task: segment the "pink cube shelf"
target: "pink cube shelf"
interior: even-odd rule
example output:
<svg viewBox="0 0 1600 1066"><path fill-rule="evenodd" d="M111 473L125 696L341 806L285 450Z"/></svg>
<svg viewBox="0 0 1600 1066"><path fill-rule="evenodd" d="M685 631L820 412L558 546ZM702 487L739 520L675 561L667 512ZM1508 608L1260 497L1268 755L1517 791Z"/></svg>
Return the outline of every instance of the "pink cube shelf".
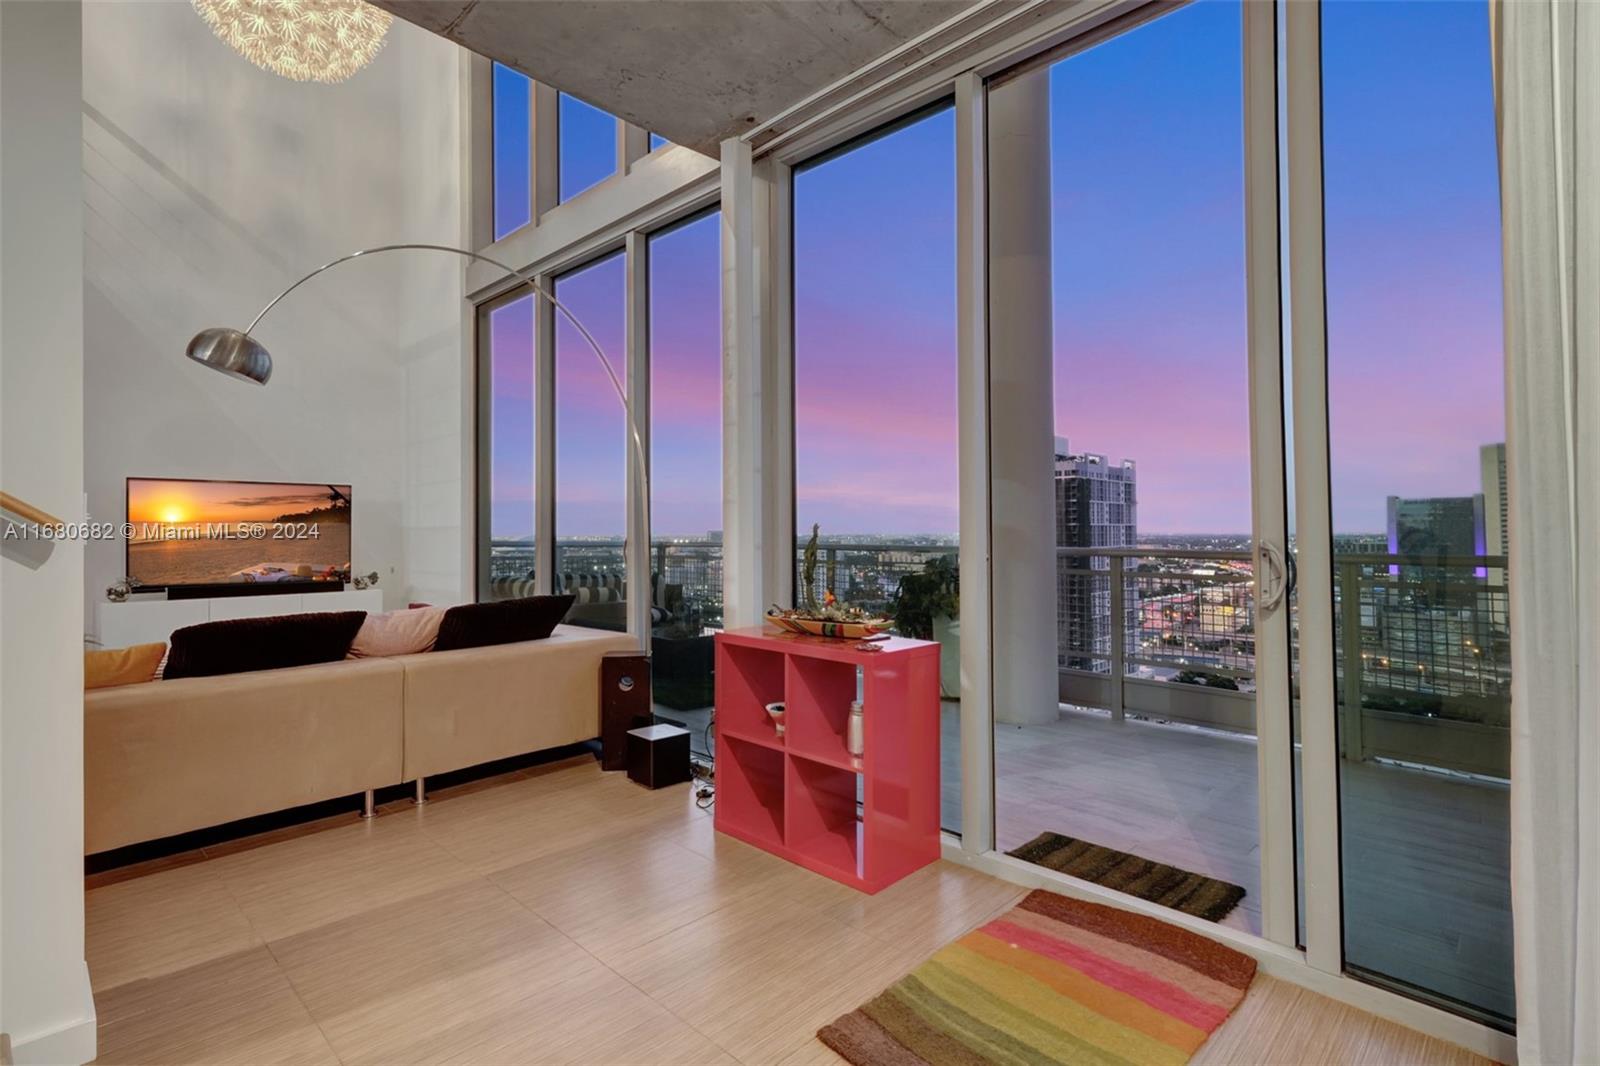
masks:
<svg viewBox="0 0 1600 1066"><path fill-rule="evenodd" d="M716 634L716 829L869 894L877 892L940 857L939 796L939 644L896 637L872 642L812 637L759 628ZM864 751L860 759L850 756L846 740L850 705L858 693L858 670L865 725ZM765 705L785 701L785 734L779 737Z"/></svg>

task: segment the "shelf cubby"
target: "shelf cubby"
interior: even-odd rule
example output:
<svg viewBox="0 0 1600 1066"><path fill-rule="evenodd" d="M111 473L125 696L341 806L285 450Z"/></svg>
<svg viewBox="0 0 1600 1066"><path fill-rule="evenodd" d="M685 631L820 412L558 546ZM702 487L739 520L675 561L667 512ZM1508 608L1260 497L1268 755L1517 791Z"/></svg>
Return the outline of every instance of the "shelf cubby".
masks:
<svg viewBox="0 0 1600 1066"><path fill-rule="evenodd" d="M752 629L717 633L717 829L813 871L872 894L939 857L939 645L894 637L880 642L831 639ZM864 704L865 745L862 757L852 757L846 749L850 706L859 695ZM779 735L764 706L781 699L786 705L784 734Z"/></svg>
<svg viewBox="0 0 1600 1066"><path fill-rule="evenodd" d="M718 659L714 675L715 681L718 736L730 735L768 746L782 746L782 739L777 733L775 724L766 710L766 704L785 700L785 661L781 654L756 648L731 646L718 649Z"/></svg>
<svg viewBox="0 0 1600 1066"><path fill-rule="evenodd" d="M859 692L858 668L852 664L823 659L789 656L786 668L786 747L794 753L854 771L861 765L848 751L847 735L850 706Z"/></svg>
<svg viewBox="0 0 1600 1066"><path fill-rule="evenodd" d="M716 816L719 829L764 848L781 847L785 841L786 803L785 758L782 752L760 744L751 743L729 736L719 745L718 803L727 802L728 812L719 809Z"/></svg>
<svg viewBox="0 0 1600 1066"><path fill-rule="evenodd" d="M792 754L788 760L789 780L787 794L792 800L786 807L786 843L790 849L808 856L817 864L849 877L863 877L861 838L862 823L857 814L858 776L854 772Z"/></svg>

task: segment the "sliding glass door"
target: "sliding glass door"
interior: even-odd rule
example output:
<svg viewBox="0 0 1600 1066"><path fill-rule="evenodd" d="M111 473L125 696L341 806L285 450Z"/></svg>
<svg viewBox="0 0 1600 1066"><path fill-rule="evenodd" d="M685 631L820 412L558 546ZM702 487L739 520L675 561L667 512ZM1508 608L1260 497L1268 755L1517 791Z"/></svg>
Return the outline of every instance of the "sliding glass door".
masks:
<svg viewBox="0 0 1600 1066"><path fill-rule="evenodd" d="M1029 421L1030 441L993 449L997 485L1043 477L1020 507L995 502L996 587L1021 590L996 613L1033 613L1041 596L1056 636L1054 658L997 663L997 671L1047 671L1043 686L997 681L994 742L996 850L1256 933L1263 932L1260 769L1267 761L1287 781L1287 708L1257 699L1264 673L1285 693L1288 644L1257 641L1284 577L1276 565L1257 586L1258 551L1282 555L1284 518L1276 262L1256 263L1267 328L1251 336L1243 4L1220 2L1185 6L1108 40L991 87L991 266L1028 254L1029 220L1008 221L1013 210L1049 220L1048 292L1031 301L991 275L990 320L1048 317L1048 360L1038 360L1032 338L1009 327L996 334L997 398L1008 376L1049 375L1050 409L1037 418L1026 403L992 409L1000 438L1012 442L1019 419ZM1051 524L1043 538L1015 528L1024 516ZM1270 153L1272 95L1267 84L1265 131Z"/></svg>
<svg viewBox="0 0 1600 1066"><path fill-rule="evenodd" d="M1514 1017L1509 876L1510 635L1507 609L1505 445L1499 211L1488 4L1323 4L1321 25L1328 431L1334 613L1332 639L1337 670L1336 716L1345 965L1378 980L1399 983L1504 1023Z"/></svg>
<svg viewBox="0 0 1600 1066"><path fill-rule="evenodd" d="M1503 1027L1513 1020L1508 844L1510 634L1498 186L1487 11L1481 4L1296 4L1285 8L1220 2L1182 6L990 79L986 99L987 262L995 850L1108 889L1303 948L1312 967L1365 979ZM1053 622L1055 657L1034 639Z"/></svg>
<svg viewBox="0 0 1600 1066"><path fill-rule="evenodd" d="M1272 6L1220 2L1184 6L989 80L986 102L995 848L1024 861L1304 949L1311 966L1360 977L1504 1027L1513 1019L1507 808L1510 676L1499 210L1487 10L1483 6L1421 3L1290 5L1282 36ZM1032 639L1054 622L1055 658Z"/></svg>

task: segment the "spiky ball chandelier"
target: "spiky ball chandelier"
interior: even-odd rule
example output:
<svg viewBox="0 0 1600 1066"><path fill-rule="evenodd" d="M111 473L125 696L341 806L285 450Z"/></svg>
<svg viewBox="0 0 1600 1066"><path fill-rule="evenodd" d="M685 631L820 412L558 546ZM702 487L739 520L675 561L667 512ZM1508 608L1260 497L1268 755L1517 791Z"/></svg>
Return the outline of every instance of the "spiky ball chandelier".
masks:
<svg viewBox="0 0 1600 1066"><path fill-rule="evenodd" d="M393 16L361 0L191 0L193 6L218 37L258 67L297 81L342 82L371 61L381 48Z"/></svg>

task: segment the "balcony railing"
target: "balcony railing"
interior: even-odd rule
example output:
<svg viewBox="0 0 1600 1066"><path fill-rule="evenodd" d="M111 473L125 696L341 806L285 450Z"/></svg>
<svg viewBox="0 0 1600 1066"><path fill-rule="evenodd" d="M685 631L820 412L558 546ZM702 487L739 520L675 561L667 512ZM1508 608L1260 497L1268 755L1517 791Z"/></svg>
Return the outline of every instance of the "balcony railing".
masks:
<svg viewBox="0 0 1600 1066"><path fill-rule="evenodd" d="M842 602L861 607L871 613L883 614L889 612L904 575L921 572L928 561L943 557L955 557L959 548L953 544L881 543L819 543L817 564L812 584L815 597L820 602L829 587ZM802 547L796 554L795 571L796 599L803 595L804 552Z"/></svg>
<svg viewBox="0 0 1600 1066"><path fill-rule="evenodd" d="M1510 638L1506 561L1502 556L1443 556L1421 559L1389 554L1335 554L1335 617L1341 747L1345 759L1385 758L1502 778L1509 776Z"/></svg>
<svg viewBox="0 0 1600 1066"><path fill-rule="evenodd" d="M829 543L820 546L813 591L819 600L830 586L841 600L877 612L888 611L903 575L920 571L928 560L956 554L955 544L880 543ZM722 547L721 541L666 538L652 542L652 574L680 591L685 610L713 629L721 625L723 592ZM557 585L623 576L626 571L621 540L561 540L556 543L556 570L560 577ZM489 573L491 588L531 584L535 565L535 547L525 541L495 540L490 544ZM796 583L801 581L803 551L797 550L795 558Z"/></svg>
<svg viewBox="0 0 1600 1066"><path fill-rule="evenodd" d="M1341 738L1346 759L1381 758L1502 777L1508 770L1509 628L1503 557L1477 556L1413 558L1397 554L1336 554L1335 637ZM1062 702L1105 708L1118 718L1129 712L1250 734L1255 732L1255 604L1251 554L1187 549L1058 549L1058 619L1060 690ZM1292 647L1297 650L1298 626L1291 612Z"/></svg>
<svg viewBox="0 0 1600 1066"><path fill-rule="evenodd" d="M1475 556L1415 559L1395 554L1336 554L1335 621L1342 740L1347 758L1381 757L1503 777L1508 763L1509 631L1503 557ZM1201 725L1248 734L1255 732L1256 621L1252 553L1180 548L1060 548L1056 579L1059 691L1062 702ZM819 599L830 586L842 600L875 612L888 611L902 578L937 557L955 555L956 545L917 543L830 543L821 545L812 588ZM697 628L719 628L722 620L722 544L717 540L662 539L652 544L652 573L674 591L673 620ZM620 577L625 570L621 541L562 540L555 547L561 584ZM534 565L534 547L524 542L493 541L489 572L494 583L530 580ZM803 552L796 550L796 583L801 580Z"/></svg>
<svg viewBox="0 0 1600 1066"><path fill-rule="evenodd" d="M652 543L652 579L672 588L676 621L692 621L707 628L719 628L722 622L722 546L720 541L665 539ZM627 574L622 541L575 539L556 542L557 588L564 590L582 583L607 579L622 580ZM536 563L536 547L526 541L494 540L490 544L489 579L491 591L499 590L506 594L532 586Z"/></svg>

